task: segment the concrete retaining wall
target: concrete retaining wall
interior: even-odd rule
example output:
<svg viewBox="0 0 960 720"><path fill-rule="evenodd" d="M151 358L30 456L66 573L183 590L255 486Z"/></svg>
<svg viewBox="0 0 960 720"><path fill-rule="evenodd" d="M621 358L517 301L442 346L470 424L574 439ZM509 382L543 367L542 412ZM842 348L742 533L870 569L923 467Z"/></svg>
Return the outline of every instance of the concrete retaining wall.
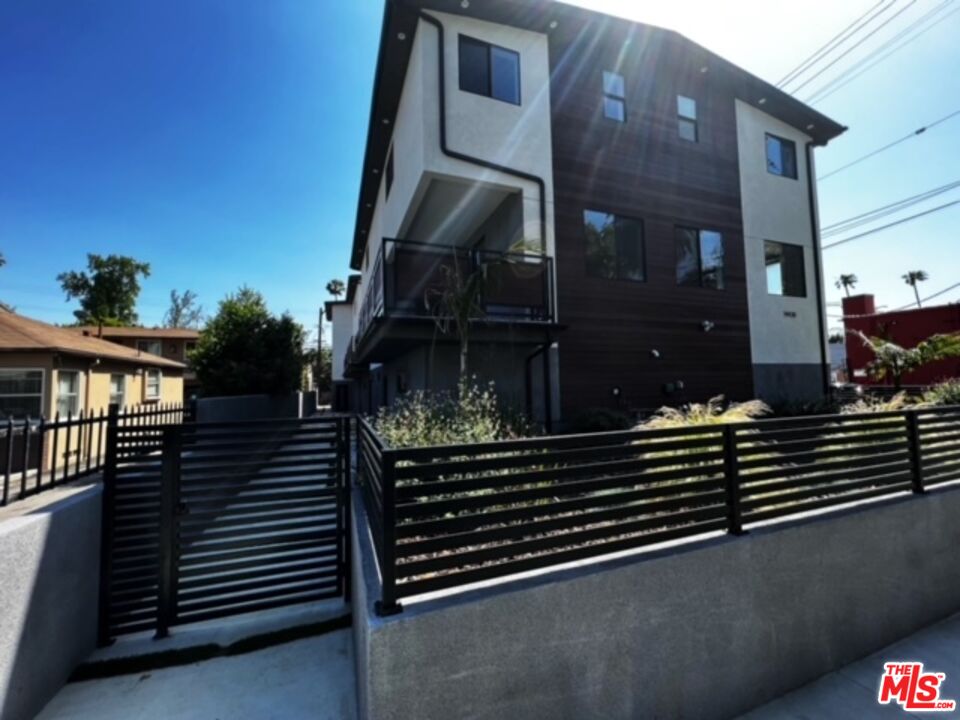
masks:
<svg viewBox="0 0 960 720"><path fill-rule="evenodd" d="M311 391L294 393L282 396L254 395L227 397L202 398L197 400L197 422L226 422L278 418L302 418L313 414L317 407L317 394Z"/></svg>
<svg viewBox="0 0 960 720"><path fill-rule="evenodd" d="M375 570L362 516L354 522L354 626L360 717L381 720L483 718L559 719L731 718L960 610L960 489L948 489L753 530L743 538L723 537L571 569L411 605L398 615L382 619L374 616Z"/></svg>
<svg viewBox="0 0 960 720"><path fill-rule="evenodd" d="M98 602L101 493L99 485L51 491L0 511L0 717L4 720L27 720L34 717L62 686L74 668L93 651L96 641Z"/></svg>

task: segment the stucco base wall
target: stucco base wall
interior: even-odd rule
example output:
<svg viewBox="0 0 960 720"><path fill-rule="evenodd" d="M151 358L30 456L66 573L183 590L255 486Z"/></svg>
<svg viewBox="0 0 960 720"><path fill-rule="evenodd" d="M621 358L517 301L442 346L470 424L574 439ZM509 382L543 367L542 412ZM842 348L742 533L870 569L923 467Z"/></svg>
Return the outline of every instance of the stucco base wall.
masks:
<svg viewBox="0 0 960 720"><path fill-rule="evenodd" d="M0 513L0 717L4 720L27 720L34 717L57 692L77 665L93 651L96 642L98 609L101 490L97 486L52 491L9 507Z"/></svg>
<svg viewBox="0 0 960 720"><path fill-rule="evenodd" d="M825 395L823 367L819 364L808 364L770 363L772 364L753 364L755 397L773 404L788 402L815 402L823 399Z"/></svg>
<svg viewBox="0 0 960 720"><path fill-rule="evenodd" d="M722 538L559 572L424 603L409 604L400 615L380 619L374 615L375 574L361 516L354 525L355 634L361 717L379 720L455 720L459 718L589 719L680 718L731 718L960 610L960 489L950 489L750 531L747 536Z"/></svg>

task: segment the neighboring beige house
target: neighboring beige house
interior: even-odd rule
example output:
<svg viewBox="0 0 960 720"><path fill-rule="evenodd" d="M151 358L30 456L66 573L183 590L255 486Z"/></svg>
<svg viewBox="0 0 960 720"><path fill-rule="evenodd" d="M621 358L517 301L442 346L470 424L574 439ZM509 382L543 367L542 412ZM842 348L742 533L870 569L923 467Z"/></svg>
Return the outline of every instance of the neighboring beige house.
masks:
<svg viewBox="0 0 960 720"><path fill-rule="evenodd" d="M182 402L185 365L181 362L129 348L79 333L74 329L61 328L0 309L0 418L29 416L35 418L41 415L48 417L98 413L114 402L124 406Z"/></svg>
<svg viewBox="0 0 960 720"><path fill-rule="evenodd" d="M95 338L101 338L107 341L172 360L187 365L183 377L183 402L199 392L199 384L195 374L189 366L189 354L195 347L200 335L198 330L186 328L101 327L86 326L77 329L85 335Z"/></svg>

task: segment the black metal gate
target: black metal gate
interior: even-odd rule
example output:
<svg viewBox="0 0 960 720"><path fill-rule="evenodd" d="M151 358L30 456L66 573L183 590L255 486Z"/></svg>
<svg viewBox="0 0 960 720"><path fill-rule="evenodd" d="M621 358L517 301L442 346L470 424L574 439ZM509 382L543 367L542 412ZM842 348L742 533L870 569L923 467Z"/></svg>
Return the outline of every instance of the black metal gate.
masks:
<svg viewBox="0 0 960 720"><path fill-rule="evenodd" d="M131 427L112 425L108 431L108 458L104 476L104 517L100 625L100 644L109 643L116 635L152 630L162 637L175 625L348 595L349 418L321 416L305 419Z"/></svg>

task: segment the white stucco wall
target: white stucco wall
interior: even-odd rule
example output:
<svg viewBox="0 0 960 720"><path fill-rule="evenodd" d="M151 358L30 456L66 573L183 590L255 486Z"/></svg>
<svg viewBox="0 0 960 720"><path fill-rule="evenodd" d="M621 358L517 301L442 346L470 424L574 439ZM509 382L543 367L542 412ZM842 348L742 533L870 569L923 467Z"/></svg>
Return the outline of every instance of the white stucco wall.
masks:
<svg viewBox="0 0 960 720"><path fill-rule="evenodd" d="M554 255L552 163L549 56L547 35L443 13L430 13L444 25L447 138L448 149L539 176L546 183L546 253ZM396 118L393 123L394 180L388 198L385 191L384 167L379 168L380 187L368 235L368 248L353 313L352 328L356 331L361 304L382 238L403 237L432 179L482 184L493 189L520 192L523 198L523 237L537 244L541 242L539 189L537 183L448 157L440 150L437 29L421 19L416 32ZM459 33L519 52L520 56L521 102L519 106L459 90L458 38Z"/></svg>
<svg viewBox="0 0 960 720"><path fill-rule="evenodd" d="M331 305L331 338L332 360L331 369L333 381L339 381L344 379L343 373L344 367L344 356L347 350L353 330L353 305Z"/></svg>
<svg viewBox="0 0 960 720"><path fill-rule="evenodd" d="M818 364L822 362L822 350L827 338L821 332L818 314L825 310L818 302L815 253L808 200L807 165L805 147L810 137L752 106L736 100L741 197L744 232L752 359L754 364ZM765 239L804 247L806 297L787 297L768 294L764 246ZM771 133L796 143L798 179L777 176L766 171L765 133Z"/></svg>

